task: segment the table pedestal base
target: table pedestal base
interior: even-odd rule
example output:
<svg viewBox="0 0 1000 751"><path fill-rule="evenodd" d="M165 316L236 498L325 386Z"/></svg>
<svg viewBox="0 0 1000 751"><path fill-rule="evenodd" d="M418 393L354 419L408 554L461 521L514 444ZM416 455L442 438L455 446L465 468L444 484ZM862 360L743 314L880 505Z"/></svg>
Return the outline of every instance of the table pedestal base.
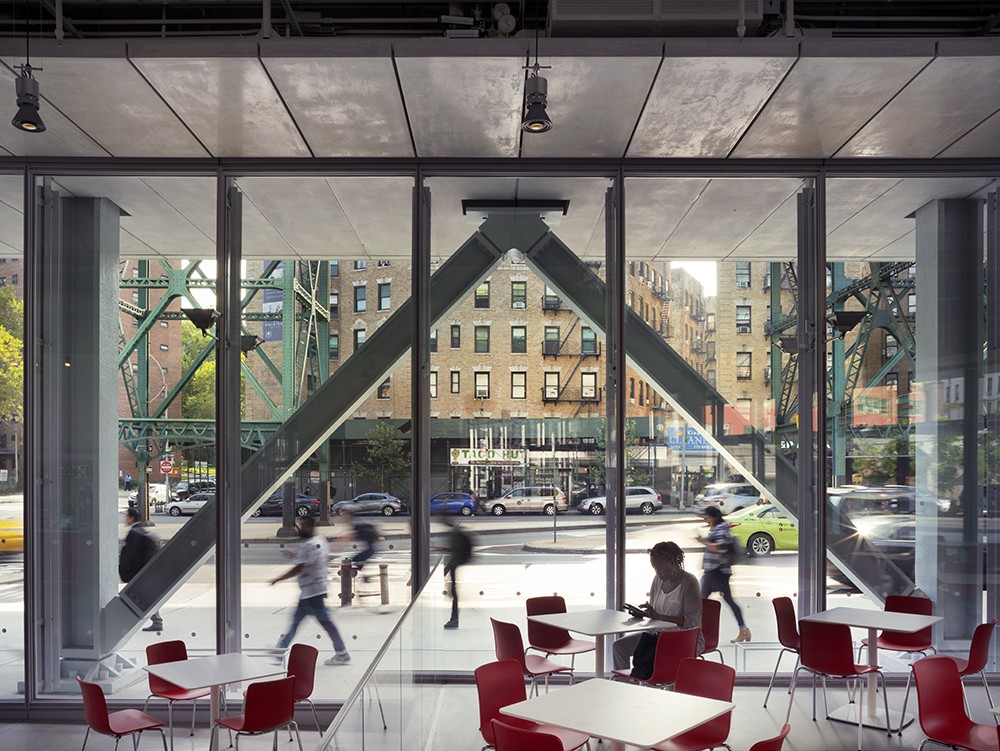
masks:
<svg viewBox="0 0 1000 751"><path fill-rule="evenodd" d="M858 711L862 711L862 726L885 730L894 730L898 727L899 715L891 712L888 724L885 715L885 711L881 708L877 709L874 715L870 714L862 704L847 704L831 711L827 719L858 725ZM902 726L905 727L914 721L914 715L907 713L903 718Z"/></svg>

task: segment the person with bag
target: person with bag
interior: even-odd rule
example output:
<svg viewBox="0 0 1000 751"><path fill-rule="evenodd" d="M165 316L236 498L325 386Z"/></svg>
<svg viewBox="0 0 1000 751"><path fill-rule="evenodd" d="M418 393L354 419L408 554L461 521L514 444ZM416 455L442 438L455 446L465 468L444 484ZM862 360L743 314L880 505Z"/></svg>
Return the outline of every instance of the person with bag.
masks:
<svg viewBox="0 0 1000 751"><path fill-rule="evenodd" d="M159 547L159 540L141 524L138 510L131 507L125 511L125 519L128 529L119 557L119 574L122 581L126 583L130 582L155 555ZM141 630L148 632L159 632L163 630L163 621L158 610L151 614L151 624Z"/></svg>
<svg viewBox="0 0 1000 751"><path fill-rule="evenodd" d="M730 643L751 642L751 632L745 623L741 609L732 596L730 588L731 567L737 558L738 544L731 534L728 523L723 520L721 510L714 506L707 506L702 513L704 521L709 527L709 534L703 538L699 533L696 540L705 547L703 562L704 572L701 583L701 598L707 598L714 592L719 592L732 611L739 627L739 633Z"/></svg>
<svg viewBox="0 0 1000 751"><path fill-rule="evenodd" d="M444 516L439 516L440 521L449 527L447 551L448 555L444 568L444 577L451 577L451 593L452 603L450 620L444 624L444 628L450 630L459 628L459 609L456 573L458 568L470 562L473 554L474 543L471 535L464 530L451 518Z"/></svg>
<svg viewBox="0 0 1000 751"><path fill-rule="evenodd" d="M626 606L629 612L637 616L673 623L683 629L701 627L701 603L697 579L683 569L684 553L675 542L666 541L656 543L649 551L650 563L655 572L650 589L649 600L640 607ZM630 634L615 641L613 648L614 669L621 670L628 669L630 658L632 662L631 676L647 680L652 674L653 664L659 631L652 630L644 632ZM704 648L704 636L699 634L697 653L701 654Z"/></svg>

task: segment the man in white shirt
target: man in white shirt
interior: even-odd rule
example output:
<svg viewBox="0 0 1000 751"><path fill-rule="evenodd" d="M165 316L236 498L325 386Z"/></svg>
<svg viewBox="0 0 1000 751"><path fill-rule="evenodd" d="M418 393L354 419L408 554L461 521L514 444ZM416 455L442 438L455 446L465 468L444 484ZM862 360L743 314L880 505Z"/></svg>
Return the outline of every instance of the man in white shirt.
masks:
<svg viewBox="0 0 1000 751"><path fill-rule="evenodd" d="M299 626L307 615L315 616L334 643L335 655L325 661L326 665L347 665L351 659L344 642L326 607L327 585L328 546L325 537L316 534L315 521L312 517L305 517L297 522L298 534L304 541L295 554L293 567L280 576L271 581L271 585L296 576L300 589L300 599L288 631L279 640L278 649L283 651L289 647Z"/></svg>

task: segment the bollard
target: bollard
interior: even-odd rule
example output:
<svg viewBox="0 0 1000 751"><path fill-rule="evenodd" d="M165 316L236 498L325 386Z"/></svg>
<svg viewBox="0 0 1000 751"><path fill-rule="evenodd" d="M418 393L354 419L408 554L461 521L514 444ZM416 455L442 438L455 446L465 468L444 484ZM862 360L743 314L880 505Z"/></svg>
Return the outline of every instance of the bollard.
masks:
<svg viewBox="0 0 1000 751"><path fill-rule="evenodd" d="M341 578L341 590L340 595L341 603L341 607L351 606L354 597L353 588L353 583L354 573L353 566L350 558L343 558L340 567L339 574Z"/></svg>
<svg viewBox="0 0 1000 751"><path fill-rule="evenodd" d="M380 596L381 605L389 605L388 571L388 564L382 563L379 566Z"/></svg>

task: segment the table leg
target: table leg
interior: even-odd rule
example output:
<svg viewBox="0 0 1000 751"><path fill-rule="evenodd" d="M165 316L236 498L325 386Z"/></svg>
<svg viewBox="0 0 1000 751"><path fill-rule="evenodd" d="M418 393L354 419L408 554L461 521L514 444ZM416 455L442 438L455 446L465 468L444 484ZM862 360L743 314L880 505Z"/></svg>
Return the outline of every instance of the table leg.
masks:
<svg viewBox="0 0 1000 751"><path fill-rule="evenodd" d="M210 693L210 727L213 727L221 715L221 693L224 689L224 686L214 686Z"/></svg>
<svg viewBox="0 0 1000 751"><path fill-rule="evenodd" d="M605 661L606 639L605 635L596 635L595 664L595 678L604 678L605 674Z"/></svg>
<svg viewBox="0 0 1000 751"><path fill-rule="evenodd" d="M860 715L863 726L878 728L885 730L893 723L892 719L886 717L884 711L880 710L877 698L877 675L871 674L866 679L865 695L864 700L858 695L856 703L839 707L830 712L828 719L856 724ZM877 647L878 629L868 629L868 666L878 666Z"/></svg>
<svg viewBox="0 0 1000 751"><path fill-rule="evenodd" d="M870 719L874 719L878 716L877 707L877 676L871 673L867 678L867 714ZM877 654L877 641L878 633L877 629L868 629L868 665L872 667L878 667Z"/></svg>

